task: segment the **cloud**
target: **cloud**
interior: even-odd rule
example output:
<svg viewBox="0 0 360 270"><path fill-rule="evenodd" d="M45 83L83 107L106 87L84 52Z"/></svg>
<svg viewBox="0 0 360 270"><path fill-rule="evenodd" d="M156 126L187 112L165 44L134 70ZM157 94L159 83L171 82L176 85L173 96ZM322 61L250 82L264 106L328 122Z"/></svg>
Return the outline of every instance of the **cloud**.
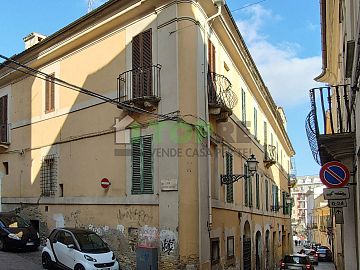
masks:
<svg viewBox="0 0 360 270"><path fill-rule="evenodd" d="M269 20L281 20L281 17L273 14L271 10L266 10L260 5L256 5L246 10L247 19L241 20L237 22L239 28L246 42L252 56L256 64L265 83L269 89L273 97L279 106L286 106L297 105L308 100L308 90L314 87L317 83L312 79L321 73L321 55L303 58L299 57L297 52L301 49L301 44L291 42L285 40L280 43L274 44L268 41L268 37L261 32L262 26Z"/></svg>

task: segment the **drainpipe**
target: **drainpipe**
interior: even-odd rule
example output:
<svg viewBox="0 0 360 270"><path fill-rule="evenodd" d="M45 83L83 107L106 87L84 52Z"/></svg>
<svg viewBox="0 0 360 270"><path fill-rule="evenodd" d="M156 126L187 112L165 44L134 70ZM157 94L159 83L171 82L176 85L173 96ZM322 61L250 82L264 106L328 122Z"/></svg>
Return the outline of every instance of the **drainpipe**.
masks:
<svg viewBox="0 0 360 270"><path fill-rule="evenodd" d="M208 204L209 208L208 225L208 229L210 233L212 226L212 201L211 178L211 158L210 151L211 143L210 136L211 136L210 132L210 128L208 104L208 96L207 87L208 89L207 80L207 76L208 70L207 59L206 54L207 56L208 42L208 35L209 23L217 17L221 15L221 11L222 7L225 3L225 0L214 0L214 4L216 5L218 9L217 13L210 17L205 21L204 30L204 83L205 105L205 118L208 125L207 138L207 146L209 152L207 156L208 178Z"/></svg>

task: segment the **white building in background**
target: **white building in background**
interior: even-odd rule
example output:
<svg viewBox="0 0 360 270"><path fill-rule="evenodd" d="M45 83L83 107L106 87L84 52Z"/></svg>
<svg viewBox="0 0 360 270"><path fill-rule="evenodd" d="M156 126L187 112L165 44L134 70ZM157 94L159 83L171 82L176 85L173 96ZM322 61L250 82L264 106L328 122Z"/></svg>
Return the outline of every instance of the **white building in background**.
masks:
<svg viewBox="0 0 360 270"><path fill-rule="evenodd" d="M316 174L311 176L301 176L297 177L297 182L295 186L291 190L291 195L294 200L292 211L292 225L293 231L301 235L303 234L305 236L307 233L307 228L311 227L312 221L312 210L314 207L314 201L318 196L322 194L324 186L320 179Z"/></svg>

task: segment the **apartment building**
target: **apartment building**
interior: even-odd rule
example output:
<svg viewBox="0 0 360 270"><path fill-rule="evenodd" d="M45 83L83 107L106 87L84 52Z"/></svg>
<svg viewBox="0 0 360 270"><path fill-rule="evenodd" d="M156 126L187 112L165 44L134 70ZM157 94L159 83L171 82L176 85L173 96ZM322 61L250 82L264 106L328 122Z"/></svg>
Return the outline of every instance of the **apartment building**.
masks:
<svg viewBox="0 0 360 270"><path fill-rule="evenodd" d="M3 211L16 211L37 225L42 236L46 236L52 228L64 226L84 227L96 231L107 241L125 267L148 267L164 269L267 269L277 263L284 254L292 251L289 194L290 157L295 154L286 132L286 118L283 110L275 104L256 67L227 6L221 1L111 0L47 38L34 33L26 37L27 49L2 63L0 70L0 88L1 130L0 159L2 163L1 192L1 206Z"/></svg>
<svg viewBox="0 0 360 270"><path fill-rule="evenodd" d="M347 207L343 207L344 215L344 224L337 224L333 220L334 242L337 250L334 259L338 269L359 269L360 261L360 255L359 251L360 241L359 233L360 225L358 221L360 216L359 207L359 187L358 183L359 172L358 168L359 128L358 121L359 109L357 105L359 87L360 65L359 43L360 23L359 17L360 11L360 2L355 0L340 0L330 1L320 0L322 57L323 68L321 74L315 80L324 83L324 87L318 87L310 90L311 104L311 110L306 120L306 124L309 141L315 160L321 165L333 160L339 161L346 165L350 172L350 179L347 186L351 195L347 202ZM334 220L334 215L330 216Z"/></svg>
<svg viewBox="0 0 360 270"><path fill-rule="evenodd" d="M307 229L312 223L311 219L314 206L314 202L317 197L322 194L322 190L324 187L319 177L315 175L309 176L298 176L296 184L291 190L291 196L294 201L292 209L292 224L293 232L300 234L305 238L309 238L309 234Z"/></svg>

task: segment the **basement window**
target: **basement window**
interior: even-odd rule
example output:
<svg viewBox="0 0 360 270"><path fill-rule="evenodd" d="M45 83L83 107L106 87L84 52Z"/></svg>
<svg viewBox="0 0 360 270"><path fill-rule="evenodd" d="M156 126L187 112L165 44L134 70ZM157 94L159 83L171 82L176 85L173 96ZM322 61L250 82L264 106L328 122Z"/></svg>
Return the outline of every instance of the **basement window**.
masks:
<svg viewBox="0 0 360 270"><path fill-rule="evenodd" d="M230 259L234 258L234 236L229 236L231 237L227 237L227 258Z"/></svg>
<svg viewBox="0 0 360 270"><path fill-rule="evenodd" d="M8 162L3 162L5 173L5 175L8 175L9 173Z"/></svg>
<svg viewBox="0 0 360 270"><path fill-rule="evenodd" d="M43 158L41 168L41 179L40 183L41 187L41 195L45 197L51 197L55 196L56 192L56 190L57 184L56 186L57 178L57 160L55 156L56 155L48 155Z"/></svg>
<svg viewBox="0 0 360 270"><path fill-rule="evenodd" d="M211 264L214 265L219 263L220 257L220 247L219 238L214 238L210 240L211 242Z"/></svg>

